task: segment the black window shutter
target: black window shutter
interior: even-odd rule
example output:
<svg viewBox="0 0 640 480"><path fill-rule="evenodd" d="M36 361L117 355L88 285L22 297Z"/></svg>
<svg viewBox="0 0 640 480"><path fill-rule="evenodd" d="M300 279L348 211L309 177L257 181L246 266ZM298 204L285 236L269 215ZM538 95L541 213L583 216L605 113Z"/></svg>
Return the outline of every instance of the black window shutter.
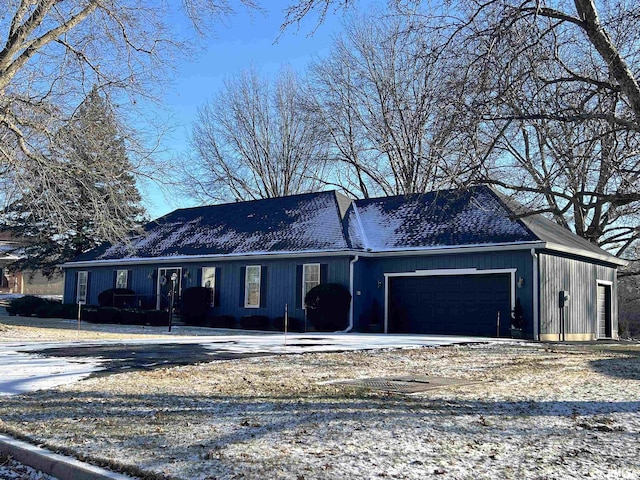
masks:
<svg viewBox="0 0 640 480"><path fill-rule="evenodd" d="M214 306L219 306L220 304L220 296L221 274L221 268L219 267L215 267L215 274L214 295Z"/></svg>
<svg viewBox="0 0 640 480"><path fill-rule="evenodd" d="M132 281L132 270L127 270L127 288L130 289L131 289Z"/></svg>
<svg viewBox="0 0 640 480"><path fill-rule="evenodd" d="M239 303L240 308L245 306L245 284L246 272L246 268L244 265L240 270Z"/></svg>
<svg viewBox="0 0 640 480"><path fill-rule="evenodd" d="M263 265L261 267L260 291L260 308L266 308L267 292L267 266Z"/></svg>
<svg viewBox="0 0 640 480"><path fill-rule="evenodd" d="M77 303L78 295L78 282L79 274L78 270L75 274L74 290L73 303Z"/></svg>
<svg viewBox="0 0 640 480"><path fill-rule="evenodd" d="M87 278L86 297L86 303L87 305L91 304L90 299L91 276L91 272L89 270L87 273Z"/></svg>
<svg viewBox="0 0 640 480"><path fill-rule="evenodd" d="M328 283L328 264L320 264L320 282L321 284Z"/></svg>
<svg viewBox="0 0 640 480"><path fill-rule="evenodd" d="M296 279L295 286L296 290L295 301L295 307L301 310L303 301L302 296L302 292L303 270L303 265L296 265Z"/></svg>
<svg viewBox="0 0 640 480"><path fill-rule="evenodd" d="M114 270L113 273L113 281L112 283L114 289L117 285L117 270Z"/></svg>

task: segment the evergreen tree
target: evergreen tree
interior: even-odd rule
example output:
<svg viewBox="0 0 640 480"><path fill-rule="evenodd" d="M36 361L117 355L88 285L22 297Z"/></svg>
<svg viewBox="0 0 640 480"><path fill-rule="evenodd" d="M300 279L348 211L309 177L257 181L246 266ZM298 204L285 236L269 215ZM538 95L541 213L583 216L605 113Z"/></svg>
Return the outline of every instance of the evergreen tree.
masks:
<svg viewBox="0 0 640 480"><path fill-rule="evenodd" d="M103 243L108 237L108 232L117 224L122 231L133 231L139 226L144 212L140 204L141 198L132 173L132 166L127 155L126 143L117 119L107 100L94 87L78 108L68 123L57 132L53 143L62 168L66 170L65 181L55 183L38 172L23 171L22 174L30 176L38 191L34 192L48 208L30 209L30 202L17 200L5 211L3 226L10 228L15 236L22 237L28 242L23 259L14 264L13 269L40 269L46 274L53 271L55 266ZM96 191L103 202L96 202ZM50 196L56 200L49 202Z"/></svg>

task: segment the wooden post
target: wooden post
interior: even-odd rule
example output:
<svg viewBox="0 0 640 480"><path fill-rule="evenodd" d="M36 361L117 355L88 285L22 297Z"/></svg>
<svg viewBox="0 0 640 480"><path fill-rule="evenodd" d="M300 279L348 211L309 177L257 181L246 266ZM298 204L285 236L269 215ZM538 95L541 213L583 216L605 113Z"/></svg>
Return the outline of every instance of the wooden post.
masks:
<svg viewBox="0 0 640 480"><path fill-rule="evenodd" d="M284 347L286 353L287 341L288 321L288 304L285 304L284 323Z"/></svg>

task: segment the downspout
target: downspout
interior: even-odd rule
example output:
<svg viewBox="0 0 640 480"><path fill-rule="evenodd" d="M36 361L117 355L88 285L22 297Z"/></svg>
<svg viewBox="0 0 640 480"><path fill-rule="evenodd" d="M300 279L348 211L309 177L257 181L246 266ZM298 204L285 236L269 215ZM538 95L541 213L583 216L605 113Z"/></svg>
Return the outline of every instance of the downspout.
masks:
<svg viewBox="0 0 640 480"><path fill-rule="evenodd" d="M540 333L539 305L539 278L538 255L533 247L531 250L533 269L533 330L534 328L533 335L535 341L540 339L539 331Z"/></svg>
<svg viewBox="0 0 640 480"><path fill-rule="evenodd" d="M355 296L354 293L354 267L355 263L359 261L359 255L356 254L354 258L350 262L350 268L349 272L350 276L349 291L351 295L351 306L349 314L349 323L346 329L341 332L344 333L348 333L353 329L354 323Z"/></svg>

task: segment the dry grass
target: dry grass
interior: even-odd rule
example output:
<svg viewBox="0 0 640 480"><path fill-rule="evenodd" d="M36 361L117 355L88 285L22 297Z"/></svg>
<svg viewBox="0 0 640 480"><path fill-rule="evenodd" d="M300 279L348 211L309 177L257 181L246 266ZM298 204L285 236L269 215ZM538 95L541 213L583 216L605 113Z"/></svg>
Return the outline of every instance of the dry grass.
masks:
<svg viewBox="0 0 640 480"><path fill-rule="evenodd" d="M82 322L78 327L78 322L71 320L49 319L2 316L0 320L0 343L15 342L49 342L72 341L151 339L156 338L167 338L173 336L198 336L219 334L220 331L214 329L182 326L174 326L170 334L167 327L136 326L132 325L127 326L119 325L115 329L113 325L97 324ZM225 335L242 334L241 331L225 331Z"/></svg>
<svg viewBox="0 0 640 480"><path fill-rule="evenodd" d="M487 345L422 349L298 355L238 360L98 377L50 391L0 399L0 430L85 458L148 478L239 479L437 478L441 479L546 478L640 478L640 387L640 350L637 345L570 347ZM323 383L329 380L396 375L432 375L477 380L479 384L445 388L412 398Z"/></svg>

